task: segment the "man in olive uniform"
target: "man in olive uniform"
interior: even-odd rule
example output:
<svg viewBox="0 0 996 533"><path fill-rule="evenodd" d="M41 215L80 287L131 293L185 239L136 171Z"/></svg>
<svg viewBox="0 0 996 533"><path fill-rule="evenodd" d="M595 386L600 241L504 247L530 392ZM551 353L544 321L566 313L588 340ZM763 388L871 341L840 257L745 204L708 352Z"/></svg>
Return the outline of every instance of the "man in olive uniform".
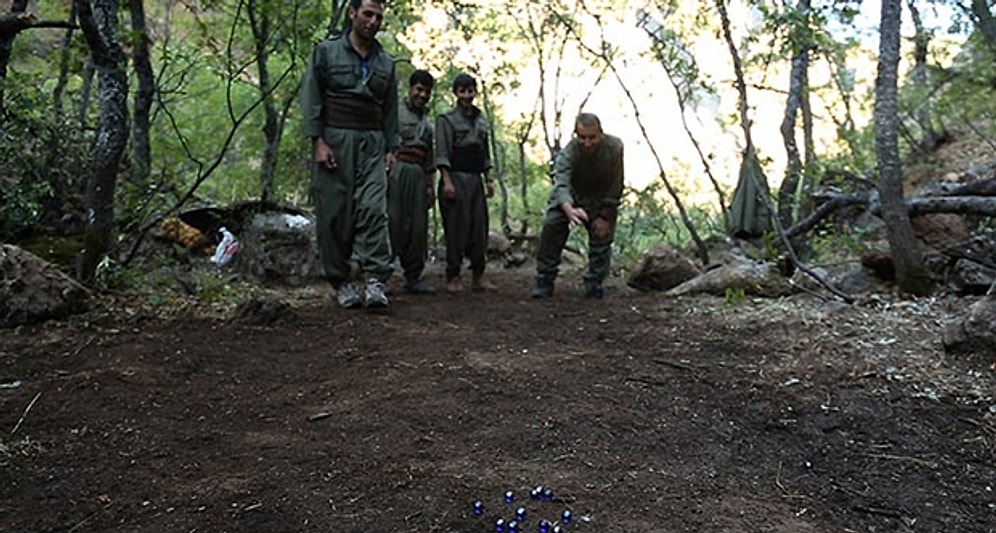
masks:
<svg viewBox="0 0 996 533"><path fill-rule="evenodd" d="M428 247L428 211L435 199L434 185L435 159L433 155L433 127L426 108L434 83L432 75L424 70L416 70L410 75L408 95L399 105L399 131L401 140L388 187L388 199L391 243L395 256L399 258L405 279L404 287L410 294L433 294L437 291L422 278Z"/></svg>
<svg viewBox="0 0 996 533"><path fill-rule="evenodd" d="M369 307L380 308L389 306L385 283L392 271L386 199L387 177L386 168L393 164L393 152L398 146L398 98L393 60L383 49L375 37L383 22L384 0L351 0L348 12L349 27L343 36L320 42L313 49L303 81L302 94L303 132L312 139L314 160L311 189L316 208L318 248L325 276L336 289L338 304L345 308ZM367 281L362 300L352 282L350 260L354 251Z"/></svg>
<svg viewBox="0 0 996 533"><path fill-rule="evenodd" d="M596 115L582 112L576 119L574 137L566 147L558 153L554 164L553 177L554 181L540 237L537 254L537 279L531 295L535 298L547 298L552 296L563 249L570 231L582 225L588 232L588 267L583 276L586 298L601 299L605 296L602 283L609 273L617 210L623 190L623 143L619 138L603 133L600 121Z"/></svg>
<svg viewBox="0 0 996 533"><path fill-rule="evenodd" d="M498 289L485 274L487 243L489 226L487 200L495 194L490 172L491 166L488 125L480 110L472 104L477 92L476 79L466 74L460 74L454 79L453 90L458 104L450 111L436 118L436 165L440 172L439 203L443 221L446 246L446 261L447 291L451 293L462 292L463 286L460 274L464 257L469 258L473 277L471 287L475 291L494 291Z"/></svg>

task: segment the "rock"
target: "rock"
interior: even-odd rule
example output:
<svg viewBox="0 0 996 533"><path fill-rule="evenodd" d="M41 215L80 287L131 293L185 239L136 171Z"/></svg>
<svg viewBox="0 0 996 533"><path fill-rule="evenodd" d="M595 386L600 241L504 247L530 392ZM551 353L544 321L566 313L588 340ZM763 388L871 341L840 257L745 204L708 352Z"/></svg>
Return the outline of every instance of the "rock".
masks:
<svg viewBox="0 0 996 533"><path fill-rule="evenodd" d="M810 273L802 270L797 270L793 271L790 277L792 285L811 291L820 291L824 289L822 284L810 274L811 273L828 283L832 283L832 278L830 272L823 268L819 267L808 268ZM784 274L784 267L780 267L780 271Z"/></svg>
<svg viewBox="0 0 996 533"><path fill-rule="evenodd" d="M661 291L670 289L698 275L700 270L693 261L683 256L676 250L668 245L658 244L644 255L627 280L627 285L641 291Z"/></svg>
<svg viewBox="0 0 996 533"><path fill-rule="evenodd" d="M958 259L950 271L950 281L957 291L963 294L985 294L996 278L996 269L988 267L977 262L967 259Z"/></svg>
<svg viewBox="0 0 996 533"><path fill-rule="evenodd" d="M488 235L488 246L487 250L489 254L493 254L499 256L503 256L512 250L512 245L510 240L505 235L500 232L492 230Z"/></svg>
<svg viewBox="0 0 996 533"><path fill-rule="evenodd" d="M512 268L519 267L525 264L530 260L530 256L524 252L513 252L506 255L504 259L504 266L507 268Z"/></svg>
<svg viewBox="0 0 996 533"><path fill-rule="evenodd" d="M16 246L4 244L0 246L0 327L9 327L40 322L50 319L61 318L84 311L92 294L87 288L37 256Z"/></svg>
<svg viewBox="0 0 996 533"><path fill-rule="evenodd" d="M952 260L948 255L935 251L926 251L923 256L924 266L929 276L938 283L943 283L948 274Z"/></svg>
<svg viewBox="0 0 996 533"><path fill-rule="evenodd" d="M984 356L996 362L996 294L991 293L971 306L964 317L947 325L943 334L943 344L947 353L970 354Z"/></svg>
<svg viewBox="0 0 996 533"><path fill-rule="evenodd" d="M911 218L911 223L915 236L922 244L928 248L940 249L954 242L963 240L968 238L970 232L963 215L940 213L932 213Z"/></svg>
<svg viewBox="0 0 996 533"><path fill-rule="evenodd" d="M882 286L882 281L871 275L871 270L861 267L846 273L841 277L837 284L838 289L848 294L857 294L885 290Z"/></svg>
<svg viewBox="0 0 996 533"><path fill-rule="evenodd" d="M771 297L785 296L793 293L794 289L785 277L781 275L776 265L769 263L757 263L749 261L737 261L714 268L671 289L665 293L669 296L678 296L695 293L706 293L723 296L730 290L742 290L745 295Z"/></svg>
<svg viewBox="0 0 996 533"><path fill-rule="evenodd" d="M984 265L996 266L996 232L991 232L984 235L977 235L967 239L954 243L950 244L942 249L941 252L950 257L958 259L962 258L971 260Z"/></svg>
<svg viewBox="0 0 996 533"><path fill-rule="evenodd" d="M896 274L892 254L887 252L869 252L861 256L861 265L868 269L879 279L886 281L894 281Z"/></svg>
<svg viewBox="0 0 996 533"><path fill-rule="evenodd" d="M318 253L313 218L300 214L266 212L255 214L244 228L243 234L237 236L241 246L236 261L235 267L239 272L261 281L282 283L294 286L302 285L313 281L321 276L321 268Z"/></svg>

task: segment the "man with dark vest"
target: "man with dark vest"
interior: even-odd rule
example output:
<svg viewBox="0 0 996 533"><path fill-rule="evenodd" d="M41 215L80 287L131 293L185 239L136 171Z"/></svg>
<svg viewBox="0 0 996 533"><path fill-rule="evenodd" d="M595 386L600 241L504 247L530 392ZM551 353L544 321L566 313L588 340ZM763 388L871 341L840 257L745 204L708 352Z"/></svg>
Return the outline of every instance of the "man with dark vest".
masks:
<svg viewBox="0 0 996 533"><path fill-rule="evenodd" d="M570 231L576 227L584 227L588 234L588 266L583 276L585 298L602 299L604 295L603 282L610 272L611 255L617 212L624 185L623 158L623 143L619 138L603 133L599 117L590 113L582 113L575 120L574 139L556 155L553 172L553 184L540 237L536 259L537 277L532 293L532 298L549 298L553 293L563 250Z"/></svg>
<svg viewBox="0 0 996 533"><path fill-rule="evenodd" d="M345 308L383 308L389 306L385 282L392 272L386 194L388 169L393 163L393 153L398 143L398 99L394 63L375 38L383 22L384 0L350 0L347 29L342 36L318 43L313 49L304 77L302 91L303 132L313 140L313 166L311 191L316 210L316 231L321 262L325 276L336 289L338 305ZM362 299L352 281L350 259L355 252L365 280Z"/></svg>
<svg viewBox="0 0 996 533"><path fill-rule="evenodd" d="M447 291L451 293L462 292L463 286L460 274L464 257L469 258L472 275L471 290L492 292L498 289L485 274L489 224L487 200L495 194L490 172L492 165L490 155L488 124L481 112L473 103L477 93L477 81L468 74L459 74L453 81L453 91L458 101L454 109L436 118L436 165L440 172L439 201L445 235Z"/></svg>
<svg viewBox="0 0 996 533"><path fill-rule="evenodd" d="M428 249L428 210L435 200L434 183L435 166L433 128L426 106L430 98L434 83L432 75L424 70L415 70L409 78L408 96L399 103L399 129L401 145L396 154L396 161L389 180L388 195L390 234L394 255L398 258L405 278L404 289L413 294L435 294L435 289L422 277Z"/></svg>

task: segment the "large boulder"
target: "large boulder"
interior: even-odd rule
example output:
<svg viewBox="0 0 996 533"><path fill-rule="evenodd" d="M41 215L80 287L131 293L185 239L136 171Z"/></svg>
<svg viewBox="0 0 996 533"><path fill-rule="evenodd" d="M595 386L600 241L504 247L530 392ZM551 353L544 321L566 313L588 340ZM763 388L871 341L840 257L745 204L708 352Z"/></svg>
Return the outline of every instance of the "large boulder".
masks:
<svg viewBox="0 0 996 533"><path fill-rule="evenodd" d="M50 319L62 318L85 310L91 294L87 288L39 257L16 246L4 244L0 246L0 327L8 327L39 322Z"/></svg>
<svg viewBox="0 0 996 533"><path fill-rule="evenodd" d="M260 281L298 286L313 282L321 276L321 268L317 249L314 220L307 215L275 212L256 213L243 228L242 234L236 236L239 241L239 250L234 266L239 272Z"/></svg>
<svg viewBox="0 0 996 533"><path fill-rule="evenodd" d="M668 245L658 244L646 253L638 264L633 270L627 281L627 285L641 291L662 291L670 289L696 276L701 272L699 268L693 261L682 255L676 250Z"/></svg>
<svg viewBox="0 0 996 533"><path fill-rule="evenodd" d="M990 293L971 306L963 317L947 325L943 334L943 343L945 348L949 353L970 354L986 357L988 361L996 361L996 292L990 291Z"/></svg>

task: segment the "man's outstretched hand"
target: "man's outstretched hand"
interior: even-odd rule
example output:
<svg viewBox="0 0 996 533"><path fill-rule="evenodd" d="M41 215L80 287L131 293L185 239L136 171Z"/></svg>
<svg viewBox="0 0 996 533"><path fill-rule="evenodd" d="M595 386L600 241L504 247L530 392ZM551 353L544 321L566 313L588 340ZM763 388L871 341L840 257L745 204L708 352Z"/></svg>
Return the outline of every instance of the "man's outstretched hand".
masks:
<svg viewBox="0 0 996 533"><path fill-rule="evenodd" d="M585 225L589 220L587 212L584 209L574 206L568 202L564 202L561 206L561 208L568 218L569 224L569 229L573 230L576 227Z"/></svg>

